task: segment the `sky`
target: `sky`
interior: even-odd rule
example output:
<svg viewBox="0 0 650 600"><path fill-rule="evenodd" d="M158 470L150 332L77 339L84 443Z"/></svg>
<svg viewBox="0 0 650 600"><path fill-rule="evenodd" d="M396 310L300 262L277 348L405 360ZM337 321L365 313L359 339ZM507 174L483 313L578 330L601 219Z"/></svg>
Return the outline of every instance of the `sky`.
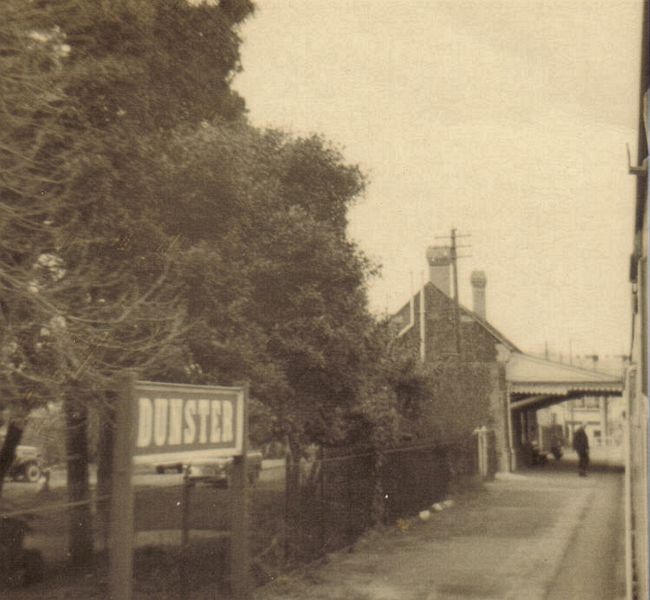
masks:
<svg viewBox="0 0 650 600"><path fill-rule="evenodd" d="M636 152L642 0L257 0L257 14L241 28L243 72L235 79L235 88L245 97L253 124L282 128L298 135L321 133L339 147L348 162L358 164L368 177L367 190L350 212L349 235L372 260L381 265L381 276L369 282L369 301L374 313L394 312L409 299L411 274L418 285L422 273L427 278L426 247L442 243L453 227L466 236L459 266L460 301L471 308L470 273L479 268L487 274L487 315L489 320L524 351L541 352L546 345L556 353L615 355L629 352L631 299L627 273L632 244L635 178L627 173L626 143Z"/></svg>

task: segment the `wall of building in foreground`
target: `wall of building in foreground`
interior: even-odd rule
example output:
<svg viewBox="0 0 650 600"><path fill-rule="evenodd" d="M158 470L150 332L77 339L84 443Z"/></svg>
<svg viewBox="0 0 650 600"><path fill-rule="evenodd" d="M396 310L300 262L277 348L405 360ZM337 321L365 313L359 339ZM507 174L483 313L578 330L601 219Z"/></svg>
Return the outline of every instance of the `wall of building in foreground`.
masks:
<svg viewBox="0 0 650 600"><path fill-rule="evenodd" d="M636 279L633 283L634 317L631 364L626 375L625 398L627 419L626 426L626 464L625 489L627 545L628 600L650 598L648 542L648 420L649 416L648 405L647 376L648 367L647 354L647 311L648 295L647 290L648 218L646 209L643 219L643 226L637 236L636 251L633 259L636 263ZM646 202L648 201L647 180L646 178Z"/></svg>
<svg viewBox="0 0 650 600"><path fill-rule="evenodd" d="M631 363L626 376L625 396L627 418L626 425L626 451L625 496L627 600L645 600L650 597L649 573L648 532L648 362L647 346L648 326L648 205L650 198L648 183L648 94L650 87L649 72L650 66L648 45L650 45L648 4L644 3L644 9L641 60L641 103L639 130L638 151L635 162L630 168L630 173L637 177L637 190L635 207L635 235L630 267L630 276L633 305L633 325L631 345Z"/></svg>

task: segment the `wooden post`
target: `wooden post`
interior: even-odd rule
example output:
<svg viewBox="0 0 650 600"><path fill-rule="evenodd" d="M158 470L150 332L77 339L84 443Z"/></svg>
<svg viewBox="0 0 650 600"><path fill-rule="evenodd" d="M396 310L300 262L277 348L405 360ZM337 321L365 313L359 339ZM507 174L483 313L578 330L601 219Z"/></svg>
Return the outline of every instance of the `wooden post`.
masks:
<svg viewBox="0 0 650 600"><path fill-rule="evenodd" d="M109 550L109 600L132 600L134 520L134 513L132 483L132 464L135 439L132 424L136 419L135 384L135 373L128 371L120 376L116 412L116 425L113 461L113 474L110 519Z"/></svg>
<svg viewBox="0 0 650 600"><path fill-rule="evenodd" d="M189 574L188 570L189 564L189 539L190 517L190 506L192 482L189 477L191 468L188 464L185 468L183 482L182 505L181 542L181 553L179 569L179 587L180 585L179 596L180 600L187 600L189 597Z"/></svg>
<svg viewBox="0 0 650 600"><path fill-rule="evenodd" d="M508 447L507 451L508 471L511 473L515 471L517 467L516 453L514 443L514 430L513 432L514 422L512 413L511 398L511 390L510 383L506 382L506 403L505 401L506 413L507 441Z"/></svg>
<svg viewBox="0 0 650 600"><path fill-rule="evenodd" d="M100 422L97 455L97 462L96 509L98 524L101 535L102 550L107 551L109 547L110 507L110 502L112 487L112 468L115 428L115 407L116 399L114 391L106 394L105 404L99 414Z"/></svg>
<svg viewBox="0 0 650 600"><path fill-rule="evenodd" d="M247 383L243 386L244 400L243 407L244 415L243 422L242 455L234 457L231 481L232 486L231 493L232 510L231 539L231 587L232 595L235 600L247 600L250 596L250 557L249 553L248 498L247 465L248 439L248 403L249 387Z"/></svg>

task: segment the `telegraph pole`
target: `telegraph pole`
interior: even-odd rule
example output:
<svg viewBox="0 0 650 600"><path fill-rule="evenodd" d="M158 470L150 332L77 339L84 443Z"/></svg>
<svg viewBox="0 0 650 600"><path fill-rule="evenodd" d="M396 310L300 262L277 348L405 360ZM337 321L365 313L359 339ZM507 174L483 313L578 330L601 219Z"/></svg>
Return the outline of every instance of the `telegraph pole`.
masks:
<svg viewBox="0 0 650 600"><path fill-rule="evenodd" d="M462 343L460 317L458 283L458 269L457 262L458 258L457 254L456 233L456 229L452 229L451 234L451 246L450 253L452 266L453 284L454 323L455 328L456 350L460 361L462 361Z"/></svg>
<svg viewBox="0 0 650 600"><path fill-rule="evenodd" d="M458 276L458 258L468 258L468 256L458 256L458 248L465 248L470 247L466 245L458 246L457 239L461 237L471 237L468 235L458 235L455 227L451 232L450 238L446 236L436 236L437 239L450 239L451 241L449 248L450 252L450 257L452 269L453 291L453 296L452 300L453 306L453 315L456 351L459 361L463 361L462 346L462 333L459 303Z"/></svg>

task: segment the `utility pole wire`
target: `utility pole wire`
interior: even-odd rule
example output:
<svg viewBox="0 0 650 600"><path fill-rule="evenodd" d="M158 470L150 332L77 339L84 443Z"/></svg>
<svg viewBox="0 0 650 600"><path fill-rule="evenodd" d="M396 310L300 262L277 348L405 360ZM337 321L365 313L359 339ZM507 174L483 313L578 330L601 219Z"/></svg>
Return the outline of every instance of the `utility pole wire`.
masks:
<svg viewBox="0 0 650 600"><path fill-rule="evenodd" d="M472 245L461 245L457 244L457 239L471 237L471 234L458 234L454 227L451 231L451 236L435 236L435 239L451 239L450 250L450 256L452 269L453 283L453 314L456 351L459 361L463 362L462 343L462 338L460 314L458 283L458 259L470 257L472 255L465 255L459 256L457 252L459 248L470 248Z"/></svg>

